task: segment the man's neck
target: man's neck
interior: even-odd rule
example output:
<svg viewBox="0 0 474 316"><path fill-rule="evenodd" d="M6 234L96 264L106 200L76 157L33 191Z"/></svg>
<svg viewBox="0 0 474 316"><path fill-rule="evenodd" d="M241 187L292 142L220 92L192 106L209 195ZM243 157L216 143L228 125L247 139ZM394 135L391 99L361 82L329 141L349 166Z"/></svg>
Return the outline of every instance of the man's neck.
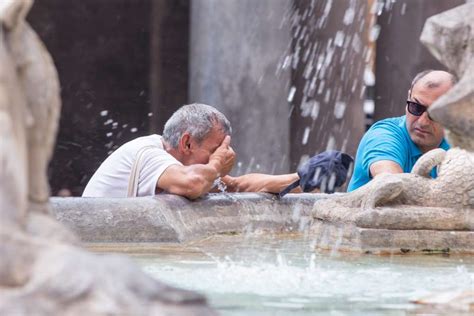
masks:
<svg viewBox="0 0 474 316"><path fill-rule="evenodd" d="M171 147L167 142L163 140L163 138L161 139L164 150L169 154L179 161L182 162L182 158L179 152L176 148Z"/></svg>
<svg viewBox="0 0 474 316"><path fill-rule="evenodd" d="M422 153L423 154L427 153L427 152L440 147L441 143L440 143L436 146L423 146L417 145L420 150Z"/></svg>

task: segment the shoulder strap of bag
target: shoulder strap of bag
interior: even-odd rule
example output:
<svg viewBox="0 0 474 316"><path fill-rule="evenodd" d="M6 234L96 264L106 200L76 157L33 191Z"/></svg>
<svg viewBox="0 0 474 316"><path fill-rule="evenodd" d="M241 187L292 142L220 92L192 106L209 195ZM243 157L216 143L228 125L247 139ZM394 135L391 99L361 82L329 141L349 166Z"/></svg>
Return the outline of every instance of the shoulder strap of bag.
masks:
<svg viewBox="0 0 474 316"><path fill-rule="evenodd" d="M150 145L148 146L143 147L137 152L135 161L133 163L128 184L127 193L127 197L136 197L138 192L138 187L140 171L141 170L144 154L147 150L156 148L160 148L157 146Z"/></svg>

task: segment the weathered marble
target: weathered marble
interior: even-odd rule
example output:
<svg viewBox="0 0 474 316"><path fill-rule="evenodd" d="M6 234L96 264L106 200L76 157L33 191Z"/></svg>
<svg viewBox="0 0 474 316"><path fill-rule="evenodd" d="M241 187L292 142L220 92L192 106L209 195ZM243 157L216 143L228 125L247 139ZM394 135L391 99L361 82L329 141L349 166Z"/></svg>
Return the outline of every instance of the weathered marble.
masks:
<svg viewBox="0 0 474 316"><path fill-rule="evenodd" d="M467 211L454 213L435 207L420 209L407 206L395 209L388 207L377 208L361 214L354 214L350 217L343 217L345 213L329 208L315 217L312 211L313 205L331 197L328 201L346 196L345 194L337 194L333 196L325 194L289 194L280 200L271 194L241 193L211 194L201 199L190 201L181 197L165 194L149 197L124 199L86 198L55 198L51 199L52 211L58 220L72 229L89 247L105 249L119 243L124 248L132 249L152 247L154 243L178 243L199 240L215 234L244 234L262 232L278 234L284 232L298 232L310 235L320 249L336 250L346 252L385 254L423 253L442 252L474 254L474 242L473 221Z"/></svg>
<svg viewBox="0 0 474 316"><path fill-rule="evenodd" d="M50 55L34 32L25 21L25 17L32 4L32 0L2 0L0 4L0 140L0 258L0 315L216 315L207 305L205 298L198 294L170 287L148 276L127 258L112 255L96 256L76 247L78 240L73 233L49 215L49 189L46 171L55 140L61 103L58 77Z"/></svg>
<svg viewBox="0 0 474 316"><path fill-rule="evenodd" d="M455 73L460 81L447 93L440 98L429 110L430 114L434 119L443 123L447 130L447 136L451 144L474 152L474 52L474 1L439 14L428 19L420 39L435 57Z"/></svg>
<svg viewBox="0 0 474 316"><path fill-rule="evenodd" d="M128 198L51 198L52 210L57 219L72 229L86 243L97 242L128 242L132 243L143 242L185 242L204 238L216 234L248 233L258 231L281 232L301 231L307 228L310 222L309 211L316 200L325 194L291 194L281 200L277 199L275 195L269 194L243 193L234 193L230 194L211 194L203 198L193 201L174 195L163 194L152 197Z"/></svg>
<svg viewBox="0 0 474 316"><path fill-rule="evenodd" d="M22 267L21 272L26 273L24 286L9 286L3 283L0 287L0 315L147 315L216 315L206 304L205 298L199 294L170 287L146 275L126 257L114 255L97 256L64 243L51 244L50 240L34 238L22 233L8 234L0 233L2 241L14 246L17 254L14 258L21 256L23 260L14 263Z"/></svg>
<svg viewBox="0 0 474 316"><path fill-rule="evenodd" d="M458 313L461 315L473 315L470 313L474 312L474 290L467 290L463 291L454 291L437 293L412 301L425 307L416 310L416 315L422 314L441 315L457 315Z"/></svg>

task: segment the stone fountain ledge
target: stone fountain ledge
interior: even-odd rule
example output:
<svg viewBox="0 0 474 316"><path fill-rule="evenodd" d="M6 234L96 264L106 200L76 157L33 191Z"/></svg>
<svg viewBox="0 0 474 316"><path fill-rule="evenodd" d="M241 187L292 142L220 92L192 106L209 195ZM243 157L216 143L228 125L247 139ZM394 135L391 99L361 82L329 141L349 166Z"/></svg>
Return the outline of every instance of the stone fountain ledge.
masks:
<svg viewBox="0 0 474 316"><path fill-rule="evenodd" d="M245 193L210 194L203 198L193 201L178 196L165 194L152 197L130 198L51 198L52 212L57 219L75 232L83 242L92 245L113 244L178 243L195 241L218 234L242 234L259 232L278 233L305 232L320 249L337 249L343 252L370 253L382 254L387 253L451 253L474 254L474 217L471 210L463 211L454 214L435 207L419 210L408 207L391 208L383 207L374 209L350 218L339 218L332 212L315 212L313 208L316 201L325 199L329 196L325 194L290 194L281 199L269 194Z"/></svg>

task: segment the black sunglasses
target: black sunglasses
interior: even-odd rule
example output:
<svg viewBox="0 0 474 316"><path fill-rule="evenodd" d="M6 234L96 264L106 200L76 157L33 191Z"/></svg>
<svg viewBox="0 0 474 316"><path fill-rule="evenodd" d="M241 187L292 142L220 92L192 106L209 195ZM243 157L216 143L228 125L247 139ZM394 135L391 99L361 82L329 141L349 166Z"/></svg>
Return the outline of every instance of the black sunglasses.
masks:
<svg viewBox="0 0 474 316"><path fill-rule="evenodd" d="M426 110L427 112L427 107L423 105L416 102L407 100L407 108L409 113L416 116L421 116ZM428 116L431 120L431 118L428 113Z"/></svg>

